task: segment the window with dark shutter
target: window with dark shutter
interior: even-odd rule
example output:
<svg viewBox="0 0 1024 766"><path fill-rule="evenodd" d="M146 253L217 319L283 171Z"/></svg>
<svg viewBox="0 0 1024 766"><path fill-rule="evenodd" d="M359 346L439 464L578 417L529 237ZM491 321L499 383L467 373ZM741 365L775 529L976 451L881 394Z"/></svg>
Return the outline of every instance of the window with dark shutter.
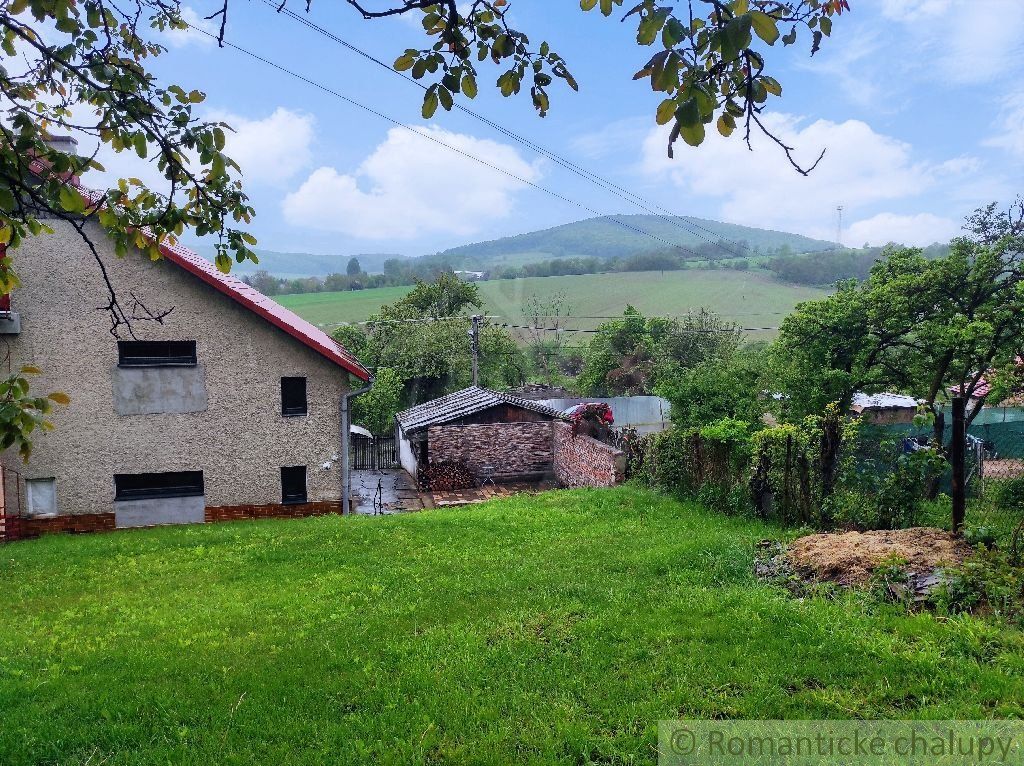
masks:
<svg viewBox="0 0 1024 766"><path fill-rule="evenodd" d="M187 366L196 366L197 362L196 341L118 341L119 367Z"/></svg>
<svg viewBox="0 0 1024 766"><path fill-rule="evenodd" d="M306 466L281 467L282 502L286 504L303 503L307 502Z"/></svg>
<svg viewBox="0 0 1024 766"><path fill-rule="evenodd" d="M202 471L187 471L183 472L169 472L134 474L114 474L115 492L115 500L135 500L157 498L200 496L204 495L204 480Z"/></svg>
<svg viewBox="0 0 1024 766"><path fill-rule="evenodd" d="M283 416L303 416L308 414L307 395L307 379L303 377L281 377L281 410Z"/></svg>

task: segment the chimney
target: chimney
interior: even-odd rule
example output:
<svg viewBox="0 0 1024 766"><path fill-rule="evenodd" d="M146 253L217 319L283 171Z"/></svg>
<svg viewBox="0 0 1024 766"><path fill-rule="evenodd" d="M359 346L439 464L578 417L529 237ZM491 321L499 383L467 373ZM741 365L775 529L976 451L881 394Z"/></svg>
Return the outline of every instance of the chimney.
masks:
<svg viewBox="0 0 1024 766"><path fill-rule="evenodd" d="M48 134L44 134L43 142L51 149L66 154L76 156L78 144L77 140L71 136L63 136Z"/></svg>

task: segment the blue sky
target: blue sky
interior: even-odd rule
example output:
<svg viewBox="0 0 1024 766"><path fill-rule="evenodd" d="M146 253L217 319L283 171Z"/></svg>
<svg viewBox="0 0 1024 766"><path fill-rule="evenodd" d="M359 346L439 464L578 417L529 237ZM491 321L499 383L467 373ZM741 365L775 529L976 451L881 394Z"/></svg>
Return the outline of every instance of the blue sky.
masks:
<svg viewBox="0 0 1024 766"><path fill-rule="evenodd" d="M784 88L783 99L772 99L770 123L808 159L826 147L826 157L809 179L796 174L776 149L762 143L749 153L736 133L729 141L714 135L698 150L680 145L674 161L664 157L665 132L655 127L653 113L661 97L630 77L653 53L635 45L635 27L579 10L576 0L513 0L510 19L537 42L544 38L567 59L582 92L555 86L549 117L537 118L526 94L505 100L491 87L498 71L485 67L474 111L674 212L834 239L837 205L845 206L844 244L897 240L920 244L950 238L971 209L992 199L1007 203L1018 190L1024 159L1024 87L1015 73L1023 44L1024 4L1009 0L851 0L853 11L836 22L832 38L812 60L806 42L771 51L769 60ZM589 217L590 213L484 167L194 33L178 33L154 68L160 78L208 93L203 114L227 120L238 130L228 147L241 164L258 215L251 229L267 249L340 254L382 252L418 255L469 242L523 232ZM228 39L472 154L603 214L642 212L463 114L440 112L428 123L420 118L420 90L255 0L232 3ZM367 22L342 3L314 0L309 18L387 62L425 39L414 18ZM124 155L104 161L111 172L147 175ZM195 20L212 8L196 0L187 8Z"/></svg>

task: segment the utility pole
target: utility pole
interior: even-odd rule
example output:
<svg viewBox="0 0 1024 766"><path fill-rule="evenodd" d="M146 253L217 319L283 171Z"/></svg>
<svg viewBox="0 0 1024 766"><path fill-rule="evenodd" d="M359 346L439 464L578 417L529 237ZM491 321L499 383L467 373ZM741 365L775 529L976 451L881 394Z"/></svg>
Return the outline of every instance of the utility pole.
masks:
<svg viewBox="0 0 1024 766"><path fill-rule="evenodd" d="M469 334L471 341L472 363L472 386L479 386L479 341L480 325L482 320L482 316L478 315L471 316L472 326Z"/></svg>

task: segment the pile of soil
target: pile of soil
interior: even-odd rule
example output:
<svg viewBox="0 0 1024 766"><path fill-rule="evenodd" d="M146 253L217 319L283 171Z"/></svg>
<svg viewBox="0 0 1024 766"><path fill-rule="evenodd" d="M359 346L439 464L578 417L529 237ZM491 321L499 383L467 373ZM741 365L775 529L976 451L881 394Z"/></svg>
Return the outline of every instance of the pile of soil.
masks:
<svg viewBox="0 0 1024 766"><path fill-rule="evenodd" d="M906 570L909 576L920 578L932 576L940 567L960 564L972 549L960 538L937 528L918 527L901 530L815 534L798 539L788 547L787 557L795 572L805 579L834 582L846 586L863 585L868 583L875 568L886 559L897 557L907 562Z"/></svg>

